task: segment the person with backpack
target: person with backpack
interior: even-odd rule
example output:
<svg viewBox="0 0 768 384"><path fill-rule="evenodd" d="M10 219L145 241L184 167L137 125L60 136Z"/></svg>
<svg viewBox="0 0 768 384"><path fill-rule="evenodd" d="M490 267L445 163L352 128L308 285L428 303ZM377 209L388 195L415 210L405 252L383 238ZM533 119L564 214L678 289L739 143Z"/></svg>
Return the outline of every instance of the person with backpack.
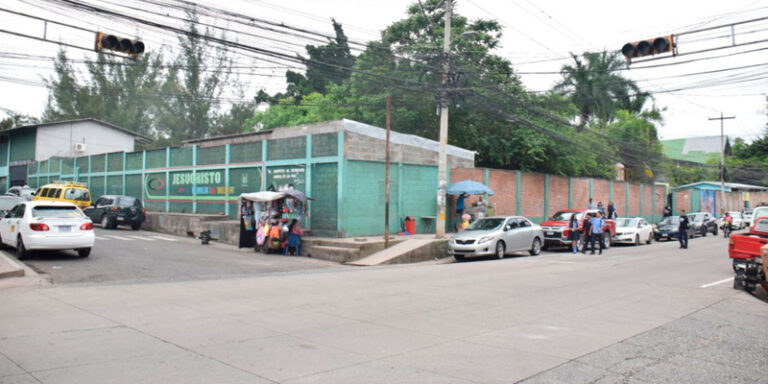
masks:
<svg viewBox="0 0 768 384"><path fill-rule="evenodd" d="M681 210L678 229L679 233L679 240L681 249L688 249L688 238L689 220L685 210Z"/></svg>
<svg viewBox="0 0 768 384"><path fill-rule="evenodd" d="M591 219L592 217L590 213L586 213L583 221L582 236L583 237L582 244L582 254L586 254L588 244L589 244L592 238L592 228Z"/></svg>

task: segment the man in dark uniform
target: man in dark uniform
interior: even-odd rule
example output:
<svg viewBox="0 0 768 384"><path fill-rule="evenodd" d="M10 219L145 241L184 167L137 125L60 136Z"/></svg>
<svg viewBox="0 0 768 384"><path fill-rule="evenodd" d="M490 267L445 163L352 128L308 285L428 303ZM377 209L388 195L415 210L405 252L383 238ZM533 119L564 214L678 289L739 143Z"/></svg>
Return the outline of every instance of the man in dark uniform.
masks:
<svg viewBox="0 0 768 384"><path fill-rule="evenodd" d="M591 219L591 214L587 213L584 218L583 223L582 231L583 235L582 249L582 253L586 255L587 245L591 242L592 236L592 226L590 221Z"/></svg>
<svg viewBox="0 0 768 384"><path fill-rule="evenodd" d="M679 232L679 240L681 249L688 249L688 235L687 231L689 227L689 220L686 214L686 210L681 210L681 212L678 230Z"/></svg>

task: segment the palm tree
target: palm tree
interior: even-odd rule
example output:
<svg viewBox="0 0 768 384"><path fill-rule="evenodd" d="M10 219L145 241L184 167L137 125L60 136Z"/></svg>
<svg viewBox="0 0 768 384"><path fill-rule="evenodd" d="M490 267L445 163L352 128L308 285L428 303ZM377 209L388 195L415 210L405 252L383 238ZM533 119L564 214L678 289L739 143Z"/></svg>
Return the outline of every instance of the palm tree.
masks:
<svg viewBox="0 0 768 384"><path fill-rule="evenodd" d="M555 86L555 90L561 91L567 97L578 107L580 112L578 129L580 133L592 117L596 117L604 126L614 119L615 112L620 109L625 109L635 113L640 112L649 95L641 91L635 82L625 78L617 73L626 65L617 52L609 53L605 51L599 53L584 53L581 57L571 53L574 63L562 67L561 72L563 79Z"/></svg>

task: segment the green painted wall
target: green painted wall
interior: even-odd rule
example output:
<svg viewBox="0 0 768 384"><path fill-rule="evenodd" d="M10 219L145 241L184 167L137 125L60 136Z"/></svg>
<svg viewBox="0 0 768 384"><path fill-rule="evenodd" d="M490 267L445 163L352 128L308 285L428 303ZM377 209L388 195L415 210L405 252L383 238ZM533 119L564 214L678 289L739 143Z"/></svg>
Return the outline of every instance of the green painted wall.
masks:
<svg viewBox="0 0 768 384"><path fill-rule="evenodd" d="M36 130L32 129L27 130L23 130L11 133L11 146L10 161L34 160L35 152Z"/></svg>
<svg viewBox="0 0 768 384"><path fill-rule="evenodd" d="M337 237L337 211L338 205L337 201L338 193L338 165L335 163L321 163L312 165L312 178L311 183L312 197L314 200L309 202L310 206L311 220L313 234L317 236L332 237Z"/></svg>
<svg viewBox="0 0 768 384"><path fill-rule="evenodd" d="M344 177L343 222L343 231L346 236L378 235L383 232L385 205L385 187L384 183L386 169L384 163L352 160L347 160ZM392 163L391 168L389 231L393 234L402 231L402 220L407 216L413 216L416 222L416 233L433 232L435 223L437 171L438 167ZM432 217L427 221L421 217Z"/></svg>

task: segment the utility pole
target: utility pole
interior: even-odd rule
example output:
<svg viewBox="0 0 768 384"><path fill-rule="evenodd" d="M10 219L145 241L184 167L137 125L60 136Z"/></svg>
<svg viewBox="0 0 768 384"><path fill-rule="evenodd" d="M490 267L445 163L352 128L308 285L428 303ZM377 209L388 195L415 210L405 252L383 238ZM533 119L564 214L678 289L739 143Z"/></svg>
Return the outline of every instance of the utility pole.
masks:
<svg viewBox="0 0 768 384"><path fill-rule="evenodd" d="M447 161L448 119L448 112L449 96L447 91L448 79L450 68L449 58L450 50L450 41L452 10L452 0L445 0L445 8L443 58L442 89L440 99L440 120L439 143L438 178L437 212L436 227L436 238L442 238L445 234L446 212L446 195L447 183L446 179Z"/></svg>
<svg viewBox="0 0 768 384"><path fill-rule="evenodd" d="M720 120L721 126L720 140L721 154L720 170L721 192L721 213L725 208L725 189L724 185L725 163L725 153L724 130L724 119L735 119L735 116L723 117L722 111L719 118L709 118L710 121L715 120ZM714 213L717 214L717 212Z"/></svg>
<svg viewBox="0 0 768 384"><path fill-rule="evenodd" d="M386 100L386 156L385 154L386 164L385 189L385 230L384 249L388 248L389 242L389 216L390 194L390 129L391 124L390 111L391 96L387 95Z"/></svg>

